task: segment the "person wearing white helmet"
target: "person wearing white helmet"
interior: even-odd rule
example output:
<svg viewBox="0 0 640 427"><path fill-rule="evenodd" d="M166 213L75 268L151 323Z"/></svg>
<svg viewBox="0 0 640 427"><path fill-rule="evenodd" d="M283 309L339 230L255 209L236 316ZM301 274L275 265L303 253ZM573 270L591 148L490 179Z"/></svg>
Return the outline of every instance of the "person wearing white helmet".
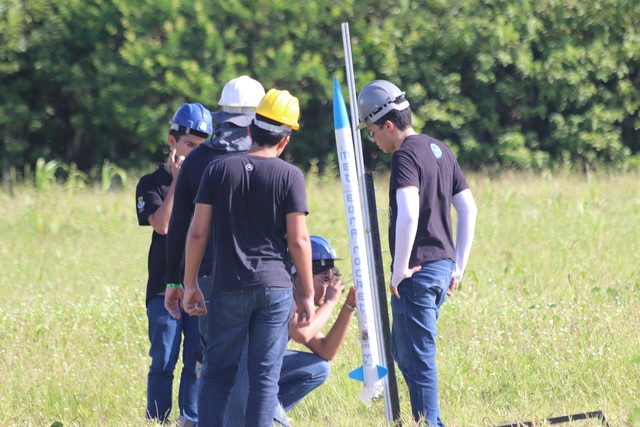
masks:
<svg viewBox="0 0 640 427"><path fill-rule="evenodd" d="M419 422L423 419L428 425L443 426L438 401L438 381L436 367L436 324L440 308L448 295L458 287L468 259L473 239L477 209L471 192L453 152L442 142L427 135L417 133L412 126L411 109L404 92L392 83L384 80L375 80L365 85L358 95L360 128L367 128L369 136L384 153L392 153L389 193L389 242L392 259L392 274L390 286L393 321L391 336L392 353L407 383L414 419ZM455 246L452 235L451 205L455 208L458 215Z"/></svg>
<svg viewBox="0 0 640 427"><path fill-rule="evenodd" d="M231 80L224 86L218 103L221 108L220 110L212 114L214 121L218 123L221 129L227 124L231 124L243 129L247 129L255 115L255 110L266 93L260 82L247 76L241 76ZM221 131L220 136L217 140L212 139L210 144L214 147L224 148L227 151L247 151L250 145L243 137L241 141L235 142L233 138L224 138Z"/></svg>
<svg viewBox="0 0 640 427"><path fill-rule="evenodd" d="M153 230L148 259L148 278L145 302L147 310L151 363L148 374L146 417L163 423L167 421L172 408L173 373L178 359L182 337L184 334L183 351L183 368L180 381L179 408L181 419L196 421L197 417L197 384L194 372L196 361L195 355L199 345L197 321L188 317L180 320L173 319L164 307L164 298L165 288L164 274L166 259L166 236L173 204L177 178L179 172L190 152L204 141L212 131L212 121L210 112L200 104L183 104L175 113L170 123L171 127L167 137L170 153L166 163L161 164L156 171L141 178L136 189L136 208L139 226L152 226Z"/></svg>

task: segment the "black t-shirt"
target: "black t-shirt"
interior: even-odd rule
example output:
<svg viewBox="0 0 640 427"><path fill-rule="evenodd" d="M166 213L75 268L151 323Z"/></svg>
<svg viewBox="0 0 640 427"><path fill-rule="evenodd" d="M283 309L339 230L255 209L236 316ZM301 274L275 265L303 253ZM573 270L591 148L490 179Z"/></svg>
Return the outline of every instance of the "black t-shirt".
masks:
<svg viewBox="0 0 640 427"><path fill-rule="evenodd" d="M150 225L148 219L162 204L172 183L172 176L166 164L161 164L156 171L141 178L136 189L136 209L139 225L144 226ZM151 298L164 294L166 285L164 280L164 276L166 261L166 236L158 234L154 230L152 234L152 239L148 257L148 278L146 292L146 304Z"/></svg>
<svg viewBox="0 0 640 427"><path fill-rule="evenodd" d="M426 135L413 135L406 138L399 150L394 153L391 162L391 173L389 193L390 211L388 236L392 257L395 253L397 207L396 192L399 188L411 186L419 188L419 198L420 210L416 238L412 249L409 265L411 267L430 261L449 258L455 261L455 248L452 236L451 217L451 202L454 195L468 188L465 178L453 153L444 143Z"/></svg>
<svg viewBox="0 0 640 427"><path fill-rule="evenodd" d="M202 143L188 155L182 164L176 184L173 207L166 242L166 252L167 266L165 279L167 283L182 283L182 270L186 238L195 206L194 201L203 174L208 164L219 156L228 154L227 152L212 148ZM199 276L211 274L212 250L212 241L209 239L202 259Z"/></svg>
<svg viewBox="0 0 640 427"><path fill-rule="evenodd" d="M296 167L278 158L268 158L248 155L244 153L228 155L212 162L204 173L195 202L213 205L213 224L210 239L214 241L213 256L212 280L214 291L236 291L242 287L261 285L292 288L292 279L290 273L291 262L286 239L286 215L295 212L308 212L304 179L301 171Z"/></svg>

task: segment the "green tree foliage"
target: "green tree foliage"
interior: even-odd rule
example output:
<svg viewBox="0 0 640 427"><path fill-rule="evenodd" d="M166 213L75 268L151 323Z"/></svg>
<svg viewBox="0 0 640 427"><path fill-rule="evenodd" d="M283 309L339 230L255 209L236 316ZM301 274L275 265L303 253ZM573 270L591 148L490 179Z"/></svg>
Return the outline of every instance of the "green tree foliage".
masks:
<svg viewBox="0 0 640 427"><path fill-rule="evenodd" d="M400 72L411 99L419 99L416 115L426 120L426 128L458 148L461 159L477 166L488 163L527 168L549 166L551 162L569 162L590 166L600 163L622 163L629 154L640 151L637 130L640 126L638 114L640 34L635 24L640 8L638 2L581 0L543 0L514 2L502 0L469 1L454 2L411 2L409 15L417 16L424 10L424 19L404 21L402 51L397 60L405 66Z"/></svg>
<svg viewBox="0 0 640 427"><path fill-rule="evenodd" d="M214 111L224 82L243 73L259 79L265 87L286 88L301 99L302 125L286 155L304 169L317 161L322 171L334 152L331 100L332 77L337 74L347 95L340 22L349 22L357 88L374 78L387 78L406 90L413 107L416 127L449 143L466 165L541 168L564 164L592 167L603 164L621 166L640 152L640 59L640 34L635 21L640 14L640 3L621 0L521 0L411 0L308 1L268 0L205 1L200 0L4 0L0 9L0 151L4 165L33 164L40 157L74 164L86 171L108 160L126 168L162 159L168 120L182 102L201 102ZM372 168L378 151L371 143L364 143L365 159ZM376 159L384 167L386 155Z"/></svg>

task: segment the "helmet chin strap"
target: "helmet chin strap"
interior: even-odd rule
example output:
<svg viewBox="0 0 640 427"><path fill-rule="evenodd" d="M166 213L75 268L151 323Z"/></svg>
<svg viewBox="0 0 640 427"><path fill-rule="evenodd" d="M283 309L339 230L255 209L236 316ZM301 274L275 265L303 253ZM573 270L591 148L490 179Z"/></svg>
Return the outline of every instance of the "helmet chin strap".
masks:
<svg viewBox="0 0 640 427"><path fill-rule="evenodd" d="M232 114L249 114L254 112L254 107L246 107L226 106L222 106L222 110L225 112Z"/></svg>
<svg viewBox="0 0 640 427"><path fill-rule="evenodd" d="M404 101L398 104L396 104L394 99L381 107L380 109L372 113L367 117L363 118L366 124L373 124L390 111L393 110L403 110L409 107L410 105L408 101Z"/></svg>

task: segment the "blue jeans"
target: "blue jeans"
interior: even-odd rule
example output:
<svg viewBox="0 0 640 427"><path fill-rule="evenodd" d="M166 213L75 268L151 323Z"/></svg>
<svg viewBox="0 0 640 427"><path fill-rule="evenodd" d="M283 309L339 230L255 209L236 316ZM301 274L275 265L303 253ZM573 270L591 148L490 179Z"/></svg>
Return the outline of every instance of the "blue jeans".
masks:
<svg viewBox="0 0 640 427"><path fill-rule="evenodd" d="M436 322L439 316L439 308L445 301L454 265L453 261L445 259L422 264L422 269L400 283L398 289L401 299L392 297L391 302L393 321L391 336L391 351L408 386L413 416L417 422L423 416L428 425L443 426L439 411L438 398L438 381L436 367L436 339L437 333Z"/></svg>
<svg viewBox="0 0 640 427"><path fill-rule="evenodd" d="M291 410L301 399L324 383L329 378L330 370L329 362L317 355L313 353L294 351L287 351L285 354L279 381L279 399L286 411Z"/></svg>
<svg viewBox="0 0 640 427"><path fill-rule="evenodd" d="M164 307L164 296L159 296L151 299L147 306L148 328L149 335L151 364L149 369L147 385L147 410L146 417L164 422L168 420L172 407L172 398L174 371L178 358L183 334L184 338L182 355L183 359L183 367L180 380L178 402L180 413L186 420L197 421L197 383L195 373L195 366L196 356L200 346L197 318L188 316L183 312L181 319L177 320L170 316Z"/></svg>
<svg viewBox="0 0 640 427"><path fill-rule="evenodd" d="M248 336L247 362L250 390L248 395L245 426L271 426L274 412L277 404L278 382L282 361L288 338L288 321L290 317L292 304L292 289L263 286L256 286L243 289L237 292L211 292L208 318L207 345L201 390L198 400L199 420L198 427L223 426L231 390L234 384L244 343Z"/></svg>
<svg viewBox="0 0 640 427"><path fill-rule="evenodd" d="M302 398L321 385L328 379L330 372L329 362L313 353L287 350L284 355L280 376L278 383L279 389L278 398L285 411L291 410ZM247 405L247 397L249 393L249 378L246 364L247 360L246 345L241 357L234 387L233 387L225 421L225 427L239 427L245 425L245 413ZM278 419L280 412L277 408L273 419Z"/></svg>

